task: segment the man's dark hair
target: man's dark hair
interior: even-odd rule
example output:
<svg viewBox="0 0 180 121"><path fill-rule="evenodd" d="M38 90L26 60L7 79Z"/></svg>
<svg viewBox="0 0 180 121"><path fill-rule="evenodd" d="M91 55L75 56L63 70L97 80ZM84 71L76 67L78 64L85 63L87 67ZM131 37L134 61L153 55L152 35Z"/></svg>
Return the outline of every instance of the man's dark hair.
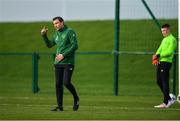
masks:
<svg viewBox="0 0 180 121"><path fill-rule="evenodd" d="M63 18L58 16L56 17L55 17L52 19L53 21L57 19L61 22L64 22Z"/></svg>
<svg viewBox="0 0 180 121"><path fill-rule="evenodd" d="M169 30L170 26L169 24L168 24L163 24L161 28L168 28Z"/></svg>

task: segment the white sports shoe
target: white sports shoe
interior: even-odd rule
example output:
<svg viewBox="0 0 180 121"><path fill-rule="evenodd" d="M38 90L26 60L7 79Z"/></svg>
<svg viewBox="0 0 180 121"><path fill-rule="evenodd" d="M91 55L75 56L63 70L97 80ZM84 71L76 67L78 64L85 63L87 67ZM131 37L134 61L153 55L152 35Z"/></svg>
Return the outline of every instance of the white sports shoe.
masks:
<svg viewBox="0 0 180 121"><path fill-rule="evenodd" d="M166 104L167 108L174 104L176 101L175 99L170 99L172 100L168 100L168 104L167 105Z"/></svg>
<svg viewBox="0 0 180 121"><path fill-rule="evenodd" d="M167 108L167 105L164 103L161 104L153 107L156 108Z"/></svg>

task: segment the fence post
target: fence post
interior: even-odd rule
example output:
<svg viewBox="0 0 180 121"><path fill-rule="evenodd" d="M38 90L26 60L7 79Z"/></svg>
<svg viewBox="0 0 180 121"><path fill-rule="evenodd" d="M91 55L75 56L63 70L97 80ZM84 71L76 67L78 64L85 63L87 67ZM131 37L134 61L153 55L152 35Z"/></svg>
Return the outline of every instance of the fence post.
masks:
<svg viewBox="0 0 180 121"><path fill-rule="evenodd" d="M33 93L37 93L39 91L38 82L38 65L39 55L37 53L33 53L32 56L32 89Z"/></svg>
<svg viewBox="0 0 180 121"><path fill-rule="evenodd" d="M117 96L118 94L118 90L119 90L118 86L119 74L119 10L120 6L119 3L120 5L120 0L115 0L115 15L114 28L114 32L115 30L114 35L115 35L114 42L114 95Z"/></svg>
<svg viewBox="0 0 180 121"><path fill-rule="evenodd" d="M53 60L53 62L56 56L56 54L54 53L52 54Z"/></svg>

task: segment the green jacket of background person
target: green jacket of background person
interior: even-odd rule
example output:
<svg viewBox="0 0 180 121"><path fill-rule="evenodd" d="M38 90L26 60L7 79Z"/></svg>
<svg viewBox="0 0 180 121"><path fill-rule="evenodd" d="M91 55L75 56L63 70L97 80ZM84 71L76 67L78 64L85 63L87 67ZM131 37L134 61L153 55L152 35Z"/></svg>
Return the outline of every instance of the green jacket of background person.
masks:
<svg viewBox="0 0 180 121"><path fill-rule="evenodd" d="M78 48L76 33L70 28L68 28L65 24L64 27L58 31L55 32L53 36L52 40L49 40L46 34L42 35L43 37L43 39L48 48L50 48L54 46L55 45L57 45L56 54L56 55L61 54L65 57L64 58L62 61L57 61L55 58L54 64L70 64L74 65L75 61L75 52Z"/></svg>
<svg viewBox="0 0 180 121"><path fill-rule="evenodd" d="M161 43L156 53L156 55L159 55L159 61L162 62L168 62L172 63L174 54L177 47L177 42L175 37L171 34L169 34L166 38L165 36Z"/></svg>

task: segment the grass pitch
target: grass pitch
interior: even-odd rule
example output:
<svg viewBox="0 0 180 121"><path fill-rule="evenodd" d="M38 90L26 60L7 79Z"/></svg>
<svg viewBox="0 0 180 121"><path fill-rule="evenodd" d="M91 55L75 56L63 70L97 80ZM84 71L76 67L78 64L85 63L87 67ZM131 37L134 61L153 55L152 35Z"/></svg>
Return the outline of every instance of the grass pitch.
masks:
<svg viewBox="0 0 180 121"><path fill-rule="evenodd" d="M68 91L64 89L64 112L51 112L50 109L56 106L55 90L54 83L53 60L52 55L45 55L41 54L39 62L39 82L40 92L36 94L32 94L31 89L32 81L32 59L31 55L26 55L22 56L14 55L4 56L6 55L0 55L0 120L53 120L106 120L156 120L179 120L180 108L180 104L176 103L171 108L163 110L159 109L154 109L153 106L162 103L162 96L160 91L155 82L155 69L151 64L151 55L120 55L119 76L119 96L113 96L113 55L76 55L76 65L72 80L75 85L80 96L80 109L76 112L72 111L72 98ZM55 48L47 49L42 40L40 34L40 30L45 24L49 29L49 37L53 31L52 23L48 22L37 23L0 23L0 38L1 42L0 47L0 52L24 52L28 53L35 52L45 53L54 52ZM161 42L162 36L157 28L151 20L138 20L134 21L121 21L120 42L120 51L155 51ZM78 33L79 51L113 51L113 29L113 21L77 21L66 23ZM170 23L172 27L172 32L177 38L177 20L161 20L160 23ZM172 85L172 74L171 72L170 85Z"/></svg>
<svg viewBox="0 0 180 121"><path fill-rule="evenodd" d="M116 96L118 97L112 96L87 96L81 95L80 107L77 112L72 111L72 98L68 95L64 96L64 112L51 112L50 109L54 107L56 100L54 96L43 96L40 94L36 95L28 95L29 97L24 96L22 97L10 97L6 96L0 97L1 104L0 105L0 114L1 114L0 118L2 119L15 120L13 119L22 120L32 120L36 119L40 120L66 120L64 119L73 120L79 120L83 119L90 120L115 120L119 119L148 120L152 120L156 119L161 120L168 120L179 119L180 108L180 104L174 104L171 108L167 109L156 109L152 107L161 101L160 97L154 96L155 97L149 96Z"/></svg>

